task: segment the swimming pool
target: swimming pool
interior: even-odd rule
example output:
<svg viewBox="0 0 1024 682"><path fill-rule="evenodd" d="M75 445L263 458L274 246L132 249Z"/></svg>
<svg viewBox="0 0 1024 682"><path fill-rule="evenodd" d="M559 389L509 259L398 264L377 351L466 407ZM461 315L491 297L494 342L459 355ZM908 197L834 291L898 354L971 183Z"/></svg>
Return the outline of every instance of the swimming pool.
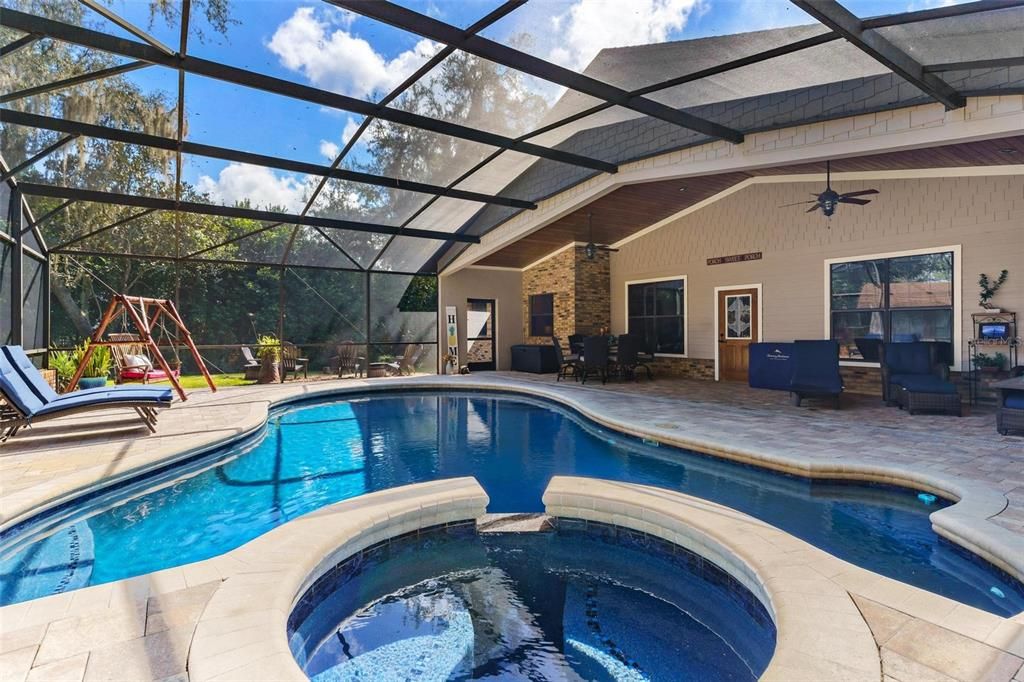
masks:
<svg viewBox="0 0 1024 682"><path fill-rule="evenodd" d="M339 566L308 589L288 619L289 645L299 665L313 682L337 682L366 679L445 679L646 680L692 679L713 682L754 682L767 668L775 649L776 631L772 618L758 599L724 570L684 550L642 534L599 524L565 523L555 532L476 534L473 527L443 528L383 544Z"/></svg>
<svg viewBox="0 0 1024 682"><path fill-rule="evenodd" d="M940 499L927 503L913 490L863 483L813 481L664 446L658 447L604 428L552 403L500 394L433 391L333 400L275 409L261 440L232 447L218 456L219 464L189 477L178 477L145 494L123 492L113 503L103 499L80 504L56 526L44 516L2 539L0 603L4 604L155 571L219 555L291 519L325 505L373 491L414 482L467 475L475 476L491 498L491 512L542 511L541 494L553 474L565 474L620 480L664 487L718 502L755 516L856 565L1002 616L1024 612L1024 584L939 537L932 530L928 515L950 503ZM153 488L149 480L136 489Z"/></svg>

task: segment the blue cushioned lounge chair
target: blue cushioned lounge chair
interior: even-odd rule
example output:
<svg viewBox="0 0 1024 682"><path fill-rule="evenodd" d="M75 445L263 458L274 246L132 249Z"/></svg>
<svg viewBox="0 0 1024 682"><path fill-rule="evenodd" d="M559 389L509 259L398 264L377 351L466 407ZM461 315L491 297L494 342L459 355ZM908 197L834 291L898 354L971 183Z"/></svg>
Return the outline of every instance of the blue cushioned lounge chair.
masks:
<svg viewBox="0 0 1024 682"><path fill-rule="evenodd" d="M961 415L961 400L955 385L949 381L949 368L945 363L938 361L938 349L935 343L921 342L883 344L880 350L883 397L887 405L897 405L913 414L919 411L938 411Z"/></svg>
<svg viewBox="0 0 1024 682"><path fill-rule="evenodd" d="M134 409L149 430L155 432L157 409L170 406L172 399L171 389L151 387L143 388L99 388L59 395L50 387L19 346L0 346L0 396L6 400L6 404L0 406L0 443L16 434L21 428L43 420L73 413L116 407L128 407Z"/></svg>
<svg viewBox="0 0 1024 682"><path fill-rule="evenodd" d="M834 408L839 409L839 397L845 387L839 369L839 351L838 342L831 340L797 340L794 344L794 368L789 387L793 404L800 407L803 398L824 396L831 397Z"/></svg>

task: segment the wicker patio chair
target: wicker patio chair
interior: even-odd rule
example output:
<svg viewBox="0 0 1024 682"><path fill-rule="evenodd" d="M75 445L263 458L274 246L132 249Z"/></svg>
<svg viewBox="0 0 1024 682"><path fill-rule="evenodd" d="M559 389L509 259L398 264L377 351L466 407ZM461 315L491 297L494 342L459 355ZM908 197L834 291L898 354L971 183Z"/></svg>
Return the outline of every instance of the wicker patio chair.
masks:
<svg viewBox="0 0 1024 682"><path fill-rule="evenodd" d="M1008 435L1011 431L1024 432L1024 389L1000 388L999 404L997 408L997 431L1002 435ZM1017 366L1011 372L1011 377L1024 377L1024 366Z"/></svg>
<svg viewBox="0 0 1024 682"><path fill-rule="evenodd" d="M579 379L579 356L573 353L566 355L563 352L560 339L556 336L552 336L552 342L555 352L556 360L559 367L556 382L564 378L571 376L578 381Z"/></svg>

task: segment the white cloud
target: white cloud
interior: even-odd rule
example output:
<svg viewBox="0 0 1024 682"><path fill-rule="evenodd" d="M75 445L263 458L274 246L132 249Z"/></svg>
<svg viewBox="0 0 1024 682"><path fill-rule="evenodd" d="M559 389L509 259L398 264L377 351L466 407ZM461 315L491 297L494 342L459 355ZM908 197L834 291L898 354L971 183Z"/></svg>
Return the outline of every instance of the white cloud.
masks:
<svg viewBox="0 0 1024 682"><path fill-rule="evenodd" d="M292 16L278 27L267 46L279 59L282 65L291 70L300 72L317 87L364 99L375 93L390 91L434 54L439 46L428 39L420 40L411 50L407 50L390 59L377 52L370 43L350 32L353 20L349 12L341 15L318 13L311 7L297 8Z"/></svg>
<svg viewBox="0 0 1024 682"><path fill-rule="evenodd" d="M575 70L585 68L602 48L617 47L663 42L668 39L669 34L680 30L684 27L692 11L700 4L701 0L579 0L567 12L552 18L551 25L558 33L553 39L557 45L550 50L550 59Z"/></svg>
<svg viewBox="0 0 1024 682"><path fill-rule="evenodd" d="M320 140L319 150L322 155L333 162L340 152L342 147L333 141L327 140ZM343 129L341 136L342 145L347 145L352 138L354 137L360 126L359 122L349 116ZM356 146L363 143L362 138L356 142Z"/></svg>
<svg viewBox="0 0 1024 682"><path fill-rule="evenodd" d="M327 140L320 140L319 153L327 159L333 162L340 152L341 148L337 144Z"/></svg>
<svg viewBox="0 0 1024 682"><path fill-rule="evenodd" d="M360 126L353 118L349 117L347 120L342 133L342 141L345 145L349 142L358 130Z"/></svg>
<svg viewBox="0 0 1024 682"><path fill-rule="evenodd" d="M207 175L200 176L196 186L198 191L209 195L213 201L226 205L233 205L238 202L248 200L254 208L278 207L282 206L293 213L301 210L310 191L307 181L290 174L277 174L265 167L236 163L231 163L220 171L216 180Z"/></svg>

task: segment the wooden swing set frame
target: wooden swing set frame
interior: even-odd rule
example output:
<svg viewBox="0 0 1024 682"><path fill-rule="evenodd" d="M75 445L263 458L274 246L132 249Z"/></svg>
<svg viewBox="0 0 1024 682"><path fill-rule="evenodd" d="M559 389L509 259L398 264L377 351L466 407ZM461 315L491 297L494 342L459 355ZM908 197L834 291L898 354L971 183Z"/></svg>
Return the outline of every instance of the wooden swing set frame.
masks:
<svg viewBox="0 0 1024 682"><path fill-rule="evenodd" d="M148 349L151 357L165 374L182 400L187 400L186 393L153 338L152 329L161 317L168 319L176 326L178 339L186 345L211 390L215 392L216 386L186 326L172 300L115 294L94 333L74 375L68 386L68 392L75 389L95 348L105 346L141 345ZM130 341L115 341L102 338L108 327L122 312L130 320L138 332L139 339Z"/></svg>

